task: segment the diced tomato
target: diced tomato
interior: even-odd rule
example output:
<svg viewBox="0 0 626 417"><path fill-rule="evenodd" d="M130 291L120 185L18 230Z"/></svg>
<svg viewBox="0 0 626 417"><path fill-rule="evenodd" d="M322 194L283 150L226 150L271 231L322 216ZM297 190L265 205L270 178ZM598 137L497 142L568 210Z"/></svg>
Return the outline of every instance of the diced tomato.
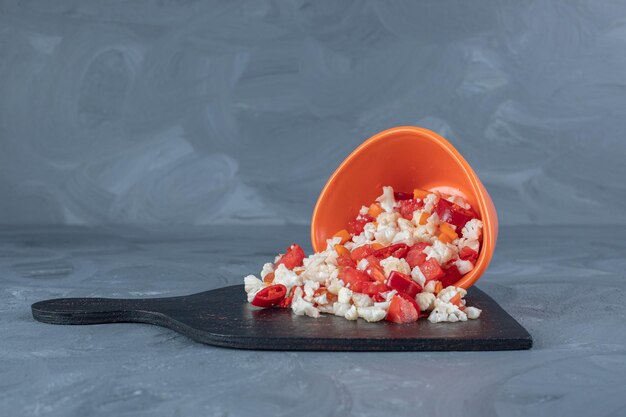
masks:
<svg viewBox="0 0 626 417"><path fill-rule="evenodd" d="M371 255L366 258L368 262L366 272L370 278L379 283L384 283L386 279L384 270L380 264L379 259L372 255Z"/></svg>
<svg viewBox="0 0 626 417"><path fill-rule="evenodd" d="M403 218L410 220L413 218L413 212L423 207L424 205L423 201L414 199L412 197L409 199L399 201L399 211Z"/></svg>
<svg viewBox="0 0 626 417"><path fill-rule="evenodd" d="M409 249L409 246L403 243L391 245L377 250L372 254L377 258L382 259L388 258L386 257L392 256L397 258L401 258L405 257Z"/></svg>
<svg viewBox="0 0 626 417"><path fill-rule="evenodd" d="M369 245L364 245L356 248L352 250L351 254L351 258L356 262L373 254L376 251Z"/></svg>
<svg viewBox="0 0 626 417"><path fill-rule="evenodd" d="M462 276L455 264L451 264L448 268L444 270L444 276L440 280L445 288L446 287L455 284Z"/></svg>
<svg viewBox="0 0 626 417"><path fill-rule="evenodd" d="M419 307L414 299L407 296L404 296L399 293L392 298L385 320L400 324L411 323L418 320L420 312Z"/></svg>
<svg viewBox="0 0 626 417"><path fill-rule="evenodd" d="M420 270L425 277L427 281L434 280L438 280L444 276L444 272L438 263L434 258L432 258L419 265Z"/></svg>
<svg viewBox="0 0 626 417"><path fill-rule="evenodd" d="M357 269L353 267L348 266L341 269L338 275L339 280L340 279L348 286L353 290L361 284L358 283L364 282L366 283L371 282L369 276L364 272Z"/></svg>
<svg viewBox="0 0 626 417"><path fill-rule="evenodd" d="M303 259L305 258L305 254L302 248L295 243L288 247L286 253L277 261L275 266L277 267L282 263L287 269L291 270L296 267L303 265Z"/></svg>
<svg viewBox="0 0 626 417"><path fill-rule="evenodd" d="M349 221L347 226L347 230L353 235L358 235L363 232L365 224L374 221L374 218L366 214L367 215L359 215L354 219Z"/></svg>
<svg viewBox="0 0 626 417"><path fill-rule="evenodd" d="M338 256L337 259L337 265L340 266L345 266L356 267L356 263L355 262L351 257L347 256Z"/></svg>
<svg viewBox="0 0 626 417"><path fill-rule="evenodd" d="M403 200L413 199L413 193L401 192L394 192L394 199L402 201Z"/></svg>
<svg viewBox="0 0 626 417"><path fill-rule="evenodd" d="M378 295L383 292L389 291L391 289L383 283L375 282L359 282L351 289L356 292L363 293L372 296Z"/></svg>
<svg viewBox="0 0 626 417"><path fill-rule="evenodd" d="M422 264L426 261L427 256L423 251L426 247L430 246L427 243L421 242L417 243L410 247L406 255L406 260L410 267L413 268Z"/></svg>
<svg viewBox="0 0 626 417"><path fill-rule="evenodd" d="M266 308L271 307L277 304L286 297L287 289L283 284L276 284L274 285L268 286L260 290L255 296L251 302L252 305L259 307Z"/></svg>
<svg viewBox="0 0 626 417"><path fill-rule="evenodd" d="M476 213L472 210L465 209L456 204L450 202L441 197L436 206L435 210L441 221L446 222L455 226L457 231L460 233L462 229L469 220L477 217Z"/></svg>
<svg viewBox="0 0 626 417"><path fill-rule="evenodd" d="M417 283L409 276L405 274L401 273L397 271L392 271L389 276L386 283L389 287L398 291L398 292L405 293L410 296L413 297L422 291L422 287Z"/></svg>
<svg viewBox="0 0 626 417"><path fill-rule="evenodd" d="M469 247L468 246L464 246L459 253L459 257L460 259L469 261L475 264L476 261L478 257L478 252L475 251Z"/></svg>

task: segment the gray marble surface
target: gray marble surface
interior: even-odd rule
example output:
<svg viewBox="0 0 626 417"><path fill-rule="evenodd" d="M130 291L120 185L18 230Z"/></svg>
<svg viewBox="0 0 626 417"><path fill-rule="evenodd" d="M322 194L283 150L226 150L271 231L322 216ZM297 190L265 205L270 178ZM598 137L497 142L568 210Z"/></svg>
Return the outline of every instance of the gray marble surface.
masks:
<svg viewBox="0 0 626 417"><path fill-rule="evenodd" d="M144 228L122 227L80 228L63 226L5 227L0 230L0 416L251 416L262 415L285 416L416 416L624 416L626 412L626 341L624 300L626 296L626 227L503 227L493 264L478 285L492 296L533 334L536 346L530 351L509 352L383 353L258 352L221 349L195 343L167 329L137 324L81 326L54 326L35 322L30 315L29 304L41 299L69 296L137 297L181 295L241 282L242 275L258 271L262 263L288 244L297 240L310 250L307 227L208 227Z"/></svg>

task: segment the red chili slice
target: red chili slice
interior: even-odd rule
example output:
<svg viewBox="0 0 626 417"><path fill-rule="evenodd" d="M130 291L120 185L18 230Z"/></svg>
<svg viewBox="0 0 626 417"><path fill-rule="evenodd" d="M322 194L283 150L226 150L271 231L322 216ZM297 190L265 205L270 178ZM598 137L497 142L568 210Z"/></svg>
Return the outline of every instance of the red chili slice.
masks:
<svg viewBox="0 0 626 417"><path fill-rule="evenodd" d="M255 296L251 303L253 305L259 307L266 308L271 307L280 303L285 297L287 293L287 289L284 285L280 284L276 284L264 288L259 291Z"/></svg>
<svg viewBox="0 0 626 417"><path fill-rule="evenodd" d="M404 293L411 297L416 297L414 296L422 291L422 287L417 283L409 276L405 274L401 273L397 271L392 271L389 276L386 283L389 287L396 290L400 293Z"/></svg>

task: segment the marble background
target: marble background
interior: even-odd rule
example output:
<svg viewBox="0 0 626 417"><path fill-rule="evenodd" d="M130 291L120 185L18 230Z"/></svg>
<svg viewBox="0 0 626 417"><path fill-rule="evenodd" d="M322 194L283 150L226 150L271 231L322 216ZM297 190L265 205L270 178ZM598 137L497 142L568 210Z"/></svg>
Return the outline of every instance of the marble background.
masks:
<svg viewBox="0 0 626 417"><path fill-rule="evenodd" d="M315 199L329 174L350 151L370 135L394 125L418 125L435 129L453 142L476 169L495 199L503 225L592 223L626 223L626 140L626 3L619 1L475 1L401 2L373 1L267 2L40 0L36 1L0 0L0 222L7 224L41 223L91 225L114 223L171 225L308 223Z"/></svg>

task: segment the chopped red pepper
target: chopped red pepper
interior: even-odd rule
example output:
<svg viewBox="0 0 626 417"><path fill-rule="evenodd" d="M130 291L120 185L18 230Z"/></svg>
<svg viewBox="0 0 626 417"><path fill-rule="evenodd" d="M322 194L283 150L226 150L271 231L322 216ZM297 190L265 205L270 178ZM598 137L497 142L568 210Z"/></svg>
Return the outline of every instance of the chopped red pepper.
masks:
<svg viewBox="0 0 626 417"><path fill-rule="evenodd" d="M351 257L347 256L338 256L337 259L337 265L340 266L345 266L356 267L356 263L355 262Z"/></svg>
<svg viewBox="0 0 626 417"><path fill-rule="evenodd" d="M402 217L408 220L412 220L414 211L415 211L423 207L424 205L423 201L414 199L413 199L411 195L411 199L401 200L399 206L399 211Z"/></svg>
<svg viewBox="0 0 626 417"><path fill-rule="evenodd" d="M440 198L436 206L435 210L442 222L446 222L455 226L459 234L467 222L477 217L476 213L472 210L465 209L456 204L450 202L442 198Z"/></svg>
<svg viewBox="0 0 626 417"><path fill-rule="evenodd" d="M251 302L252 305L259 307L266 308L271 307L280 303L280 301L284 299L287 292L287 288L281 284L275 284L264 288L259 291Z"/></svg>
<svg viewBox="0 0 626 417"><path fill-rule="evenodd" d="M423 263L419 267L422 273L426 277L426 281L435 280L439 280L444 276L444 272L438 263L433 257Z"/></svg>
<svg viewBox="0 0 626 417"><path fill-rule="evenodd" d="M302 248L295 243L288 247L286 253L276 262L275 266L277 267L281 264L285 265L286 268L290 270L298 266L302 266L304 257L305 259L305 254Z"/></svg>
<svg viewBox="0 0 626 417"><path fill-rule="evenodd" d="M443 286L446 287L455 284L462 276L455 264L451 264L448 268L444 270L444 276L440 280Z"/></svg>
<svg viewBox="0 0 626 417"><path fill-rule="evenodd" d="M382 248L377 250L373 252L373 256L380 259L384 259L391 256L398 258L403 258L407 253L409 249L409 246L403 243L399 243Z"/></svg>
<svg viewBox="0 0 626 417"><path fill-rule="evenodd" d="M463 260L471 261L474 265L478 257L478 252L474 251L474 250L467 246L465 246L460 250L459 254L459 258Z"/></svg>
<svg viewBox="0 0 626 417"><path fill-rule="evenodd" d="M372 255L371 255L366 258L368 262L365 272L374 280L380 283L384 283L386 278L385 275L384 270L380 264L379 259Z"/></svg>
<svg viewBox="0 0 626 417"><path fill-rule="evenodd" d="M367 214L363 215L359 215L354 219L348 222L347 230L353 235L358 235L363 232L365 224L374 221L374 218Z"/></svg>
<svg viewBox="0 0 626 417"><path fill-rule="evenodd" d="M397 271L392 271L389 276L386 283L389 287L396 290L401 293L404 293L411 297L416 297L414 296L422 291L422 287L417 283L409 276L405 274L401 273Z"/></svg>
<svg viewBox="0 0 626 417"><path fill-rule="evenodd" d="M394 192L394 199L402 201L403 200L413 199L413 193L402 192L396 191L398 192Z"/></svg>
<svg viewBox="0 0 626 417"><path fill-rule="evenodd" d="M370 279L368 275L364 272L352 267L347 266L347 267L342 268L338 275L338 278L343 281L345 285L350 287L351 289L355 290L355 287L358 287L361 282L369 283Z"/></svg>
<svg viewBox="0 0 626 417"><path fill-rule="evenodd" d="M417 321L420 313L419 307L415 300L403 294L397 293L392 299L387 313L386 320L389 321L400 324L411 323Z"/></svg>
<svg viewBox="0 0 626 417"><path fill-rule="evenodd" d="M356 248L352 250L351 254L351 258L356 262L371 255L375 252L375 248L374 250L371 245L364 245Z"/></svg>
<svg viewBox="0 0 626 417"><path fill-rule="evenodd" d="M353 286L351 286L351 289L356 292L366 294L370 296L375 296L379 294L390 290L388 286L383 283L377 282L366 282L362 281L357 283Z"/></svg>
<svg viewBox="0 0 626 417"><path fill-rule="evenodd" d="M426 247L430 246L427 243L421 242L417 243L410 247L406 255L406 260L410 267L413 268L422 264L426 261L427 256L423 251Z"/></svg>

